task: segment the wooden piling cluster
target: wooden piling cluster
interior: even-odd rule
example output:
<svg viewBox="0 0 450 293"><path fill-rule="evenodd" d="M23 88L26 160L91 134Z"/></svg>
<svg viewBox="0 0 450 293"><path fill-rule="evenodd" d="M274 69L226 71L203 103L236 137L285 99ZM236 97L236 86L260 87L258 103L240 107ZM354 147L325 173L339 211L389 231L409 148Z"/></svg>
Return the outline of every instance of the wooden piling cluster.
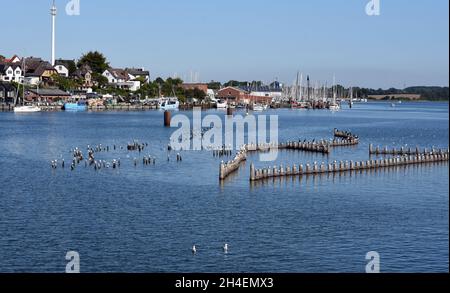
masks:
<svg viewBox="0 0 450 293"><path fill-rule="evenodd" d="M127 146L127 150L130 151L137 151L142 152L148 144L142 143L140 143L136 141L132 142L134 143L129 143Z"/></svg>
<svg viewBox="0 0 450 293"><path fill-rule="evenodd" d="M386 146L383 148L378 147L380 146L375 147L371 144L369 147L369 154L372 155L392 155L397 156L410 155L414 155L426 153L437 153L444 152L448 153L449 152L448 148L447 150L437 150L433 147L429 149L425 148L422 152L419 147L414 147L416 148L407 147L409 148L402 147L399 149L394 148L390 149Z"/></svg>
<svg viewBox="0 0 450 293"><path fill-rule="evenodd" d="M281 149L296 150L310 152L320 153L325 154L329 154L330 152L330 145L329 143L324 141L316 142L305 142L307 141L302 142L298 141L300 142L293 142L281 143L278 148Z"/></svg>
<svg viewBox="0 0 450 293"><path fill-rule="evenodd" d="M337 129L334 129L334 136L340 138L342 138L348 140L358 140L359 138L358 136L348 131L341 131Z"/></svg>
<svg viewBox="0 0 450 293"><path fill-rule="evenodd" d="M443 162L449 160L449 151L441 151L434 153L425 153L414 155L407 155L399 157L381 159L356 162L350 161L335 161L330 164L321 163L320 165L316 162L313 164L286 166L288 167L276 166L272 168L256 169L252 163L250 169L250 181L255 181L278 177L291 176L316 175L334 173L349 172L361 170L378 169L401 166L427 164L425 163Z"/></svg>
<svg viewBox="0 0 450 293"><path fill-rule="evenodd" d="M281 150L286 149L320 153L327 154L330 152L330 144L324 141L316 142L309 142L305 141L301 142L302 141L294 142L290 141L290 142L275 144L253 144L245 145L244 148L247 152L265 152L273 150Z"/></svg>
<svg viewBox="0 0 450 293"><path fill-rule="evenodd" d="M222 161L220 165L219 176L220 180L222 180L226 179L229 175L238 170L240 166L243 162L247 160L247 151L245 150L241 150L241 151L237 153L236 157L232 160L226 163Z"/></svg>
<svg viewBox="0 0 450 293"><path fill-rule="evenodd" d="M332 147L349 146L359 145L359 139L357 138L345 138L343 139L333 139L330 143L329 141L329 146Z"/></svg>
<svg viewBox="0 0 450 293"><path fill-rule="evenodd" d="M359 144L359 139L343 139L341 140L335 139L330 141L323 140L319 141L290 141L285 143L281 143L277 145L273 144L255 144L245 145L244 148L249 152L265 152L276 149L281 150L296 150L300 151L320 153L325 154L329 154L332 147L346 146L350 146Z"/></svg>
<svg viewBox="0 0 450 293"><path fill-rule="evenodd" d="M222 147L217 149L214 149L213 152L213 157L220 157L231 156L233 151L225 146Z"/></svg>

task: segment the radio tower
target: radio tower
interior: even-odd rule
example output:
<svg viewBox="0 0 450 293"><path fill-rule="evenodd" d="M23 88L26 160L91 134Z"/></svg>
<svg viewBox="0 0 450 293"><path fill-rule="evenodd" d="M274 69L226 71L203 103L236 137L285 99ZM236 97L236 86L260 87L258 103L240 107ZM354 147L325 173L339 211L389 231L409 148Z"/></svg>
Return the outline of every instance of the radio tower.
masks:
<svg viewBox="0 0 450 293"><path fill-rule="evenodd" d="M52 66L55 66L55 27L56 17L57 11L55 3L55 0L53 0L53 4L51 9L52 23L52 36L51 55L51 62Z"/></svg>

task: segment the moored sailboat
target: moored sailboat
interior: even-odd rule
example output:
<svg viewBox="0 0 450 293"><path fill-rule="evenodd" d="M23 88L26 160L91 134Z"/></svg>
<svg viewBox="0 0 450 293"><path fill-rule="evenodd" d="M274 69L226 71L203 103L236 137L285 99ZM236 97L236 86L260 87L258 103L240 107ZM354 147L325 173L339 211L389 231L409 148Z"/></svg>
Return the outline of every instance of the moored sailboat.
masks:
<svg viewBox="0 0 450 293"><path fill-rule="evenodd" d="M19 85L17 88L16 96L14 102L14 112L17 113L34 113L42 111L40 110L42 109L37 106L33 105L25 105L25 83L23 78L21 83L22 87L22 104L21 106L17 106L17 102L19 93ZM26 71L25 62L25 56L23 59L23 63L22 67L24 71L23 75L25 76Z"/></svg>

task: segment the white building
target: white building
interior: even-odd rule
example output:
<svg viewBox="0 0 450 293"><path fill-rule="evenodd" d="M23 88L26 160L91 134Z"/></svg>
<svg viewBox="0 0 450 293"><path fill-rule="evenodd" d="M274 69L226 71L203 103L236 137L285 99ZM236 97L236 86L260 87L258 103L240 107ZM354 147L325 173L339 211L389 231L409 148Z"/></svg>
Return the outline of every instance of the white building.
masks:
<svg viewBox="0 0 450 293"><path fill-rule="evenodd" d="M144 68L126 68L125 70L129 75L131 79L143 79L145 83L150 83L150 72L145 70Z"/></svg>
<svg viewBox="0 0 450 293"><path fill-rule="evenodd" d="M68 70L67 65L60 63L57 61L56 60L56 65L54 67L56 71L57 71L59 75L65 77L69 77L69 68Z"/></svg>
<svg viewBox="0 0 450 293"><path fill-rule="evenodd" d="M282 96L282 91L268 90L266 91L251 91L250 95L258 97L269 97L275 99L281 98Z"/></svg>
<svg viewBox="0 0 450 293"><path fill-rule="evenodd" d="M102 75L108 79L108 83L111 85L121 89L126 89L134 92L135 91L139 90L141 87L141 82L137 80L136 81L136 77L132 75L125 70L121 69L115 69L112 68L105 70Z"/></svg>
<svg viewBox="0 0 450 293"><path fill-rule="evenodd" d="M211 89L208 89L207 92L207 96L209 99L210 100L213 102L217 102L217 101L215 97L215 91Z"/></svg>
<svg viewBox="0 0 450 293"><path fill-rule="evenodd" d="M19 63L14 63L10 64L8 63L6 64L0 64L0 81L12 82L21 83L23 80L23 73L21 67Z"/></svg>

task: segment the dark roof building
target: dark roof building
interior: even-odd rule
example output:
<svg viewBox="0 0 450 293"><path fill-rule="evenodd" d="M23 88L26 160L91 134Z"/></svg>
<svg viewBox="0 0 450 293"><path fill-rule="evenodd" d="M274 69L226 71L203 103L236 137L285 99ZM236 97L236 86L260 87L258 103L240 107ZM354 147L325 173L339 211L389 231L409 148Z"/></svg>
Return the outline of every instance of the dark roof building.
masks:
<svg viewBox="0 0 450 293"><path fill-rule="evenodd" d="M68 93L58 89L31 89L33 90L28 90L26 93L26 99L29 101L49 102L53 102L61 100L66 100L72 96Z"/></svg>
<svg viewBox="0 0 450 293"><path fill-rule="evenodd" d="M0 82L0 103L13 103L14 101L14 99L17 93L17 91L16 87L12 84L8 82Z"/></svg>

